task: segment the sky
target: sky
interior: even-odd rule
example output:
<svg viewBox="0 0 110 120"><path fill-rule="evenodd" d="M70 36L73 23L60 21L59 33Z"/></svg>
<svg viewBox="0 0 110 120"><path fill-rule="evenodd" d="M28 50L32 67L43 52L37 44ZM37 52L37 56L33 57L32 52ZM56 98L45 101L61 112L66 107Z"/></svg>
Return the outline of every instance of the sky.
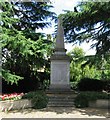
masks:
<svg viewBox="0 0 110 120"><path fill-rule="evenodd" d="M52 4L54 7L53 11L58 15L62 13L64 13L63 9L64 10L68 10L73 11L74 10L74 6L76 6L80 0L51 0ZM71 51L75 46L79 46L79 47L83 48L84 52L85 50L86 55L94 55L95 53L95 49L90 49L90 47L92 43L91 42L87 44L85 41L84 44L83 42L80 46L78 45L73 45L73 43L69 44L71 43L65 43L65 47L67 50L67 52ZM47 34L51 34L54 33L55 29L54 28L54 23L53 26L49 28L45 29L42 31ZM42 30L40 30L37 32L41 32Z"/></svg>

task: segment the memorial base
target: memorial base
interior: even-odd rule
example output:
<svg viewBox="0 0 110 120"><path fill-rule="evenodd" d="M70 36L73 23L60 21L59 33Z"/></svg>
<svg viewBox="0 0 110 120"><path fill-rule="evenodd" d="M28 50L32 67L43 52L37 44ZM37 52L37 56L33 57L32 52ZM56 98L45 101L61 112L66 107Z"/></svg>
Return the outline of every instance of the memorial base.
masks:
<svg viewBox="0 0 110 120"><path fill-rule="evenodd" d="M62 85L56 84L51 84L49 88L49 91L63 91L61 92L67 91L71 91L70 85L68 84L60 84Z"/></svg>
<svg viewBox="0 0 110 120"><path fill-rule="evenodd" d="M50 90L50 89L46 91L46 93L49 99L49 101L47 105L47 107L75 107L74 104L74 100L77 94L75 94L75 92L69 89L70 90L66 89L62 89L58 90L57 88L57 90L53 89Z"/></svg>

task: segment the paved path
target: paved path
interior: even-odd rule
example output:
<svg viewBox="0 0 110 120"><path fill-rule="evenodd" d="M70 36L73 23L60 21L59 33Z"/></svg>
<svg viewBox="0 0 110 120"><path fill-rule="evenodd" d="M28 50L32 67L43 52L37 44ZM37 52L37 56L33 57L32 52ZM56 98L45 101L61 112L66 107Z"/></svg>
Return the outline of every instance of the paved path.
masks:
<svg viewBox="0 0 110 120"><path fill-rule="evenodd" d="M64 108L66 107L48 107L50 108L39 109L41 110L29 109L19 110L19 111L17 110L11 111L7 113L1 112L0 113L0 118L108 118L110 114L109 113L107 109L99 109L87 108L81 109L69 107Z"/></svg>

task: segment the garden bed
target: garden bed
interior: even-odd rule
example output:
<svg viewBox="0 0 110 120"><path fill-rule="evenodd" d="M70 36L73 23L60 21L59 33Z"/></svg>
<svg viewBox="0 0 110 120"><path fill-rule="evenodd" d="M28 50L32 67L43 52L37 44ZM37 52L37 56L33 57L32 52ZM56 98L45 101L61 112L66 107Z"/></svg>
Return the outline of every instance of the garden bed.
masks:
<svg viewBox="0 0 110 120"><path fill-rule="evenodd" d="M46 95L43 91L32 91L34 92L30 92L23 94L25 93L16 93L8 94L0 95L0 111L5 111L16 110L28 108L32 108L32 107L36 109L41 109L46 107L47 105L48 99Z"/></svg>
<svg viewBox="0 0 110 120"><path fill-rule="evenodd" d="M75 101L75 106L78 108L83 108L87 107L94 108L103 108L107 109L110 108L110 93L100 92L93 92L89 91L87 92L80 92L75 99L74 103Z"/></svg>
<svg viewBox="0 0 110 120"><path fill-rule="evenodd" d="M22 99L20 100L12 100L0 101L0 110L2 111L6 111L7 109L7 111L11 110L15 110L18 109L16 110L27 108L33 107L32 106L31 100L26 99Z"/></svg>
<svg viewBox="0 0 110 120"><path fill-rule="evenodd" d="M100 99L99 99L95 101L90 101L89 103L89 107L94 108L99 108L110 109L110 100Z"/></svg>

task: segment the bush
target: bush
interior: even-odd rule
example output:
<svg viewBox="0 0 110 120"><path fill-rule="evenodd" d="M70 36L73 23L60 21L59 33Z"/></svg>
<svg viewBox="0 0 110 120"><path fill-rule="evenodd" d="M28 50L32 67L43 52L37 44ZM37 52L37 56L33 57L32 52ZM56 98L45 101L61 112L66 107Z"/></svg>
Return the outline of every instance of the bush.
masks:
<svg viewBox="0 0 110 120"><path fill-rule="evenodd" d="M88 107L88 100L86 96L81 94L80 94L75 98L75 102L74 100L75 105L77 108L81 108Z"/></svg>
<svg viewBox="0 0 110 120"><path fill-rule="evenodd" d="M103 89L108 92L110 92L110 80L103 80L104 88Z"/></svg>
<svg viewBox="0 0 110 120"><path fill-rule="evenodd" d="M101 92L83 92L79 93L75 99L74 103L75 101L75 105L77 108L81 108L88 107L89 103L89 101L93 101L99 99L110 99L110 94L105 93Z"/></svg>
<svg viewBox="0 0 110 120"><path fill-rule="evenodd" d="M23 99L28 99L32 100L33 108L37 109L35 108L39 109L44 108L46 107L48 102L48 98L44 92L42 91L37 91L35 92L30 92L23 96Z"/></svg>
<svg viewBox="0 0 110 120"><path fill-rule="evenodd" d="M72 89L76 91L78 90L77 86L78 82L70 82L71 88Z"/></svg>
<svg viewBox="0 0 110 120"><path fill-rule="evenodd" d="M88 78L84 78L80 80L78 84L78 90L81 91L102 91L104 86L103 82L100 80Z"/></svg>

